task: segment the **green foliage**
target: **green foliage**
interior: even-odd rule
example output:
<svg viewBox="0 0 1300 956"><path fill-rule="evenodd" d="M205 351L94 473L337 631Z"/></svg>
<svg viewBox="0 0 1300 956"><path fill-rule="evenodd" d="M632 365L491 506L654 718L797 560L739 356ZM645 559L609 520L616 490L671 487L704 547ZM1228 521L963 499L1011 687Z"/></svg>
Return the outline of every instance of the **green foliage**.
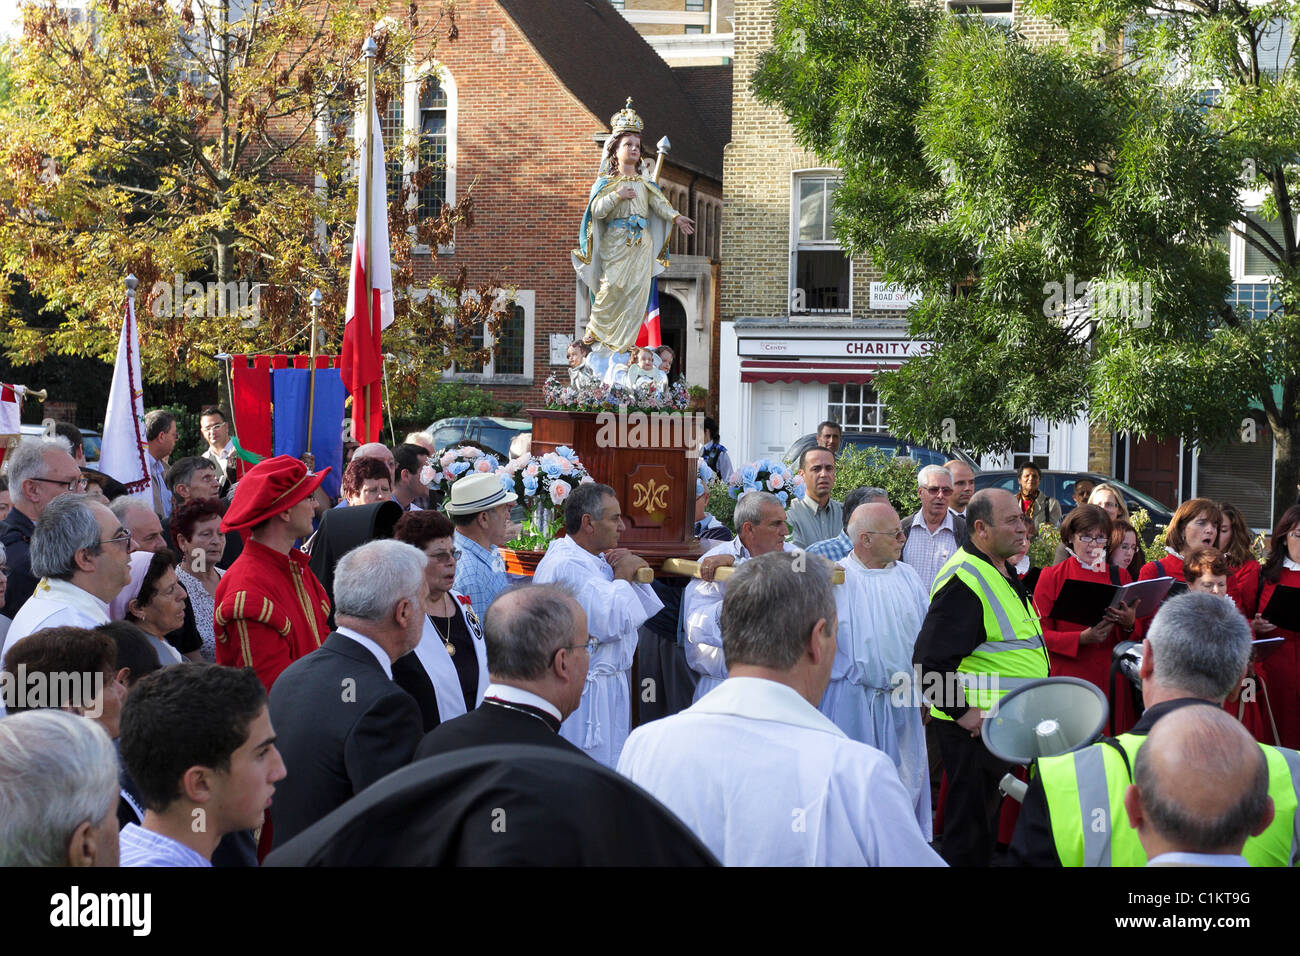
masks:
<svg viewBox="0 0 1300 956"><path fill-rule="evenodd" d="M125 276L137 276L142 375L147 383L210 380L218 371L215 354L307 348L311 291L319 287L326 353L340 349L356 206L356 147L344 116L361 111L366 71L361 42L372 33L377 43L377 109L408 92L402 64L432 61L436 34L453 41L457 34L453 5L330 0L327 16L314 0L237 5L218 0L166 4L151 0L110 0L80 24L50 2L24 5L24 35L6 51L0 87L0 276L21 275L46 314L43 322L24 315L0 280L0 342L11 361L29 366L48 355L89 356L113 361L123 313ZM472 184L436 216L420 216L411 195L438 173L431 163L423 163L374 215L388 216L396 316L383 345L397 356L389 371L394 399L402 401L448 363L484 361L490 353L473 340L501 322L505 283L493 276L416 283L412 264L417 244L435 250L472 223ZM387 159L414 164L418 143L389 138Z"/></svg>
<svg viewBox="0 0 1300 956"><path fill-rule="evenodd" d="M1300 442L1300 248L1291 229L1276 243L1243 214L1240 191L1247 186L1264 192L1263 216L1300 206L1300 84L1294 55L1272 71L1262 53L1278 44L1278 17L1297 18L1297 4L1176 4L1157 12L1137 0L1028 0L1027 12L1046 13L1070 32L1066 44L1042 44L973 17L951 17L939 4L894 0L776 0L775 35L751 79L757 97L785 112L800 143L844 171L836 202L836 234L854 255L868 255L885 280L921 291L922 301L909 312L910 333L935 343L932 351L877 379L895 432L934 446L955 442L974 452L1004 453L1022 441L1033 417L1070 421L1084 410L1116 430L1214 445L1229 438L1255 401L1263 408L1278 443L1278 501L1295 485ZM1231 284L1222 238L1231 228L1270 262L1280 307L1264 319L1227 305ZM1218 86L1211 104L1202 93Z"/></svg>
<svg viewBox="0 0 1300 956"><path fill-rule="evenodd" d="M1151 542L1141 548L1144 558L1148 561L1158 560L1167 557L1166 543L1167 527L1162 525L1157 525ZM1143 542L1146 529L1151 523L1150 514L1144 509L1139 508L1130 514L1130 520L1138 534L1139 543Z"/></svg>
<svg viewBox="0 0 1300 956"><path fill-rule="evenodd" d="M169 459L173 463L185 457L201 455L208 447L200 429L200 417L197 409L192 411L184 406L172 404L157 407L172 413L177 418L178 439Z"/></svg>
<svg viewBox="0 0 1300 956"><path fill-rule="evenodd" d="M888 494L890 501L901 517L916 512L920 507L916 476L920 466L914 459L894 456L878 448L849 446L842 449L836 461L836 481L831 493L833 498L842 501L853 488L864 485L883 488Z"/></svg>
<svg viewBox="0 0 1300 956"><path fill-rule="evenodd" d="M734 511L736 502L729 494L727 484L720 480L715 480L707 485L709 495L707 509L715 518L734 531Z"/></svg>
<svg viewBox="0 0 1300 956"><path fill-rule="evenodd" d="M393 412L395 430L400 433L423 430L434 422L444 418L457 417L489 417L503 414L499 403L490 391L458 382L440 382L423 386L414 401L395 402Z"/></svg>
<svg viewBox="0 0 1300 956"><path fill-rule="evenodd" d="M1038 532L1030 541L1029 555L1032 566L1044 568L1055 564L1055 554L1057 546L1062 542L1059 528L1049 522L1045 522L1039 527Z"/></svg>

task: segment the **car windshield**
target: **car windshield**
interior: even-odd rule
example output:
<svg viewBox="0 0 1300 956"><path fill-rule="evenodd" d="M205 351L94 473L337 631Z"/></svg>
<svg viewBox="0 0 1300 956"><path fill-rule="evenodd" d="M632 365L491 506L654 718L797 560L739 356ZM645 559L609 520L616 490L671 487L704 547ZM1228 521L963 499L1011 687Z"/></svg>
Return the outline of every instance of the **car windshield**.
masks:
<svg viewBox="0 0 1300 956"><path fill-rule="evenodd" d="M462 425L455 426L450 425L440 427L433 432L434 448L439 451L463 439L466 434L466 428Z"/></svg>

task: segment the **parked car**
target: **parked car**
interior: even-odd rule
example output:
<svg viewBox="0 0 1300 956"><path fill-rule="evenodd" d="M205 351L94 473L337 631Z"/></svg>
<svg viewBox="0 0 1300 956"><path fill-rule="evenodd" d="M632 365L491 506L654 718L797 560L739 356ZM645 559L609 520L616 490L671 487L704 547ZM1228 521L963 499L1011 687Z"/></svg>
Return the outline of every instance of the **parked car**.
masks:
<svg viewBox="0 0 1300 956"><path fill-rule="evenodd" d="M488 417L443 418L429 426L427 430L433 437L435 449L439 451L465 440L471 440L491 450L504 463L509 460L509 447L516 435L533 430L531 421Z"/></svg>
<svg viewBox="0 0 1300 956"><path fill-rule="evenodd" d="M1040 493L1056 498L1060 503L1063 516L1075 507L1073 495L1075 484L1081 480L1089 480L1095 485L1107 483L1121 490L1127 507L1130 513L1140 508L1147 511L1151 519L1143 535L1147 545L1155 537L1157 525L1167 527L1173 518L1169 508L1147 495L1112 477L1094 473L1051 471L1043 470ZM977 491L990 487L1000 488L1015 493L1019 490L1018 471L997 470L975 475L975 486Z"/></svg>
<svg viewBox="0 0 1300 956"><path fill-rule="evenodd" d="M842 432L841 450L851 446L858 448L878 448L897 457L910 457L921 465L942 465L955 458L965 461L977 475L980 471L969 455L959 450L950 453L911 443L883 432ZM816 444L816 436L811 432L795 440L786 453L786 461L796 462L803 451Z"/></svg>
<svg viewBox="0 0 1300 956"><path fill-rule="evenodd" d="M82 436L87 466L94 469L97 465L100 457L101 435L96 431L81 428L80 430ZM28 437L39 436L45 433L44 427L38 424L20 425L22 437Z"/></svg>

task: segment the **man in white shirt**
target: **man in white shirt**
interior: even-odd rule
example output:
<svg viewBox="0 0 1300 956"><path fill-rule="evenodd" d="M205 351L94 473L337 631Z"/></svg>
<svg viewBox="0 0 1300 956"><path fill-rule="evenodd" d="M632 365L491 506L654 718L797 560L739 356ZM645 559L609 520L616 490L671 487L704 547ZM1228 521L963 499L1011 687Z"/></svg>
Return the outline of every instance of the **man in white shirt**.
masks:
<svg viewBox="0 0 1300 956"><path fill-rule="evenodd" d="M6 456L4 463L7 468L12 507L0 527L0 542L6 549L9 572L6 592L0 612L12 619L26 600L33 594L38 578L31 573L29 549L35 523L54 499L71 491L85 490L85 482L63 439L27 438Z"/></svg>
<svg viewBox="0 0 1300 956"><path fill-rule="evenodd" d="M636 570L647 565L641 557L616 545L624 528L619 501L611 487L593 482L575 486L565 504L565 536L551 542L532 579L536 584L557 583L568 585L587 616L587 631L598 643L591 657L580 705L564 722L559 733L606 767L615 767L629 731L631 703L629 673L638 644L638 627L664 607L650 585L633 581Z"/></svg>
<svg viewBox="0 0 1300 956"><path fill-rule="evenodd" d="M286 776L285 764L277 751L264 688L253 671L201 663L185 667L165 668L137 682L122 712L120 747L123 762L146 808L141 824L127 823L120 835L121 866L209 866L212 855L225 834L259 828L278 781Z"/></svg>
<svg viewBox="0 0 1300 956"><path fill-rule="evenodd" d="M138 495L142 500L149 501L162 522L172 514L172 495L165 482L165 478L169 465L168 460L178 440L179 435L176 419L171 413L164 410L152 410L145 417L146 438L147 442L146 462L152 487Z"/></svg>
<svg viewBox="0 0 1300 956"><path fill-rule="evenodd" d="M967 535L966 519L951 512L948 506L953 497L954 487L953 478L946 468L930 464L918 472L918 492L922 503L919 511L902 519L902 526L906 539L901 559L915 569L922 584L928 592L940 570L947 561L965 542Z"/></svg>
<svg viewBox="0 0 1300 956"><path fill-rule="evenodd" d="M417 498L423 499L428 490L420 481L421 472L429 457L428 453L422 446L404 443L398 446L393 453L394 463L394 474L392 486L392 498L406 511L419 511L423 509L415 503Z"/></svg>
<svg viewBox="0 0 1300 956"><path fill-rule="evenodd" d="M687 663L699 676L693 699L697 701L721 684L727 676L720 622L726 582L714 579L718 568L737 565L752 557L780 550L795 551L794 546L784 541L787 528L785 511L778 498L769 492L752 491L741 496L736 505L733 521L739 531L737 537L710 550L700 561L700 579L689 582L682 599Z"/></svg>
<svg viewBox="0 0 1300 956"><path fill-rule="evenodd" d="M1125 809L1148 857L1147 866L1249 866L1241 852L1247 838L1263 833L1274 818L1274 805L1269 793L1269 772L1265 754L1241 723L1217 707L1182 707L1156 722L1134 761L1133 782L1125 792Z"/></svg>
<svg viewBox="0 0 1300 956"><path fill-rule="evenodd" d="M129 557L131 536L108 508L82 494L65 494L49 504L34 528L31 545L31 568L39 582L31 598L24 603L11 623L4 647L5 653L28 635L44 628L62 626L93 628L109 621L108 605L130 581Z"/></svg>
<svg viewBox="0 0 1300 956"><path fill-rule="evenodd" d="M667 805L726 865L944 865L920 833L910 800L890 759L880 751L851 739L815 708L827 687L836 650L837 611L830 581L831 563L812 555L771 553L747 560L729 580L722 613L724 648L731 675L719 688L683 712L640 727L630 736L617 769Z"/></svg>
<svg viewBox="0 0 1300 956"><path fill-rule="evenodd" d="M974 473L970 466L960 459L954 459L945 463L943 467L949 472L953 483L954 492L948 508L956 515L964 516L966 508L975 490L975 478Z"/></svg>
<svg viewBox="0 0 1300 956"><path fill-rule="evenodd" d="M932 838L930 779L920 697L911 693L912 659L916 641L928 608L928 596L914 569L899 560L904 538L898 514L887 502L864 504L855 509L847 529L854 549L838 563L845 571L845 584L835 589L838 618L837 648L829 685L818 708L850 737L886 752L897 767L901 781L913 801L917 821L927 840Z"/></svg>

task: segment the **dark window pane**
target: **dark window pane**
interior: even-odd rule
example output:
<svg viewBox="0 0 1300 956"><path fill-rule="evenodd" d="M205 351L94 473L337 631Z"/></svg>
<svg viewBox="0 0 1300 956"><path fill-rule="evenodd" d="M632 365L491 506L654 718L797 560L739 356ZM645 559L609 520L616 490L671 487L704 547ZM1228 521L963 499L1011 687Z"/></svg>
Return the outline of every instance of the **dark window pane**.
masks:
<svg viewBox="0 0 1300 956"><path fill-rule="evenodd" d="M497 338L498 342L495 367L496 375L524 375L525 316L523 307L511 303L507 308L507 317L500 325Z"/></svg>

